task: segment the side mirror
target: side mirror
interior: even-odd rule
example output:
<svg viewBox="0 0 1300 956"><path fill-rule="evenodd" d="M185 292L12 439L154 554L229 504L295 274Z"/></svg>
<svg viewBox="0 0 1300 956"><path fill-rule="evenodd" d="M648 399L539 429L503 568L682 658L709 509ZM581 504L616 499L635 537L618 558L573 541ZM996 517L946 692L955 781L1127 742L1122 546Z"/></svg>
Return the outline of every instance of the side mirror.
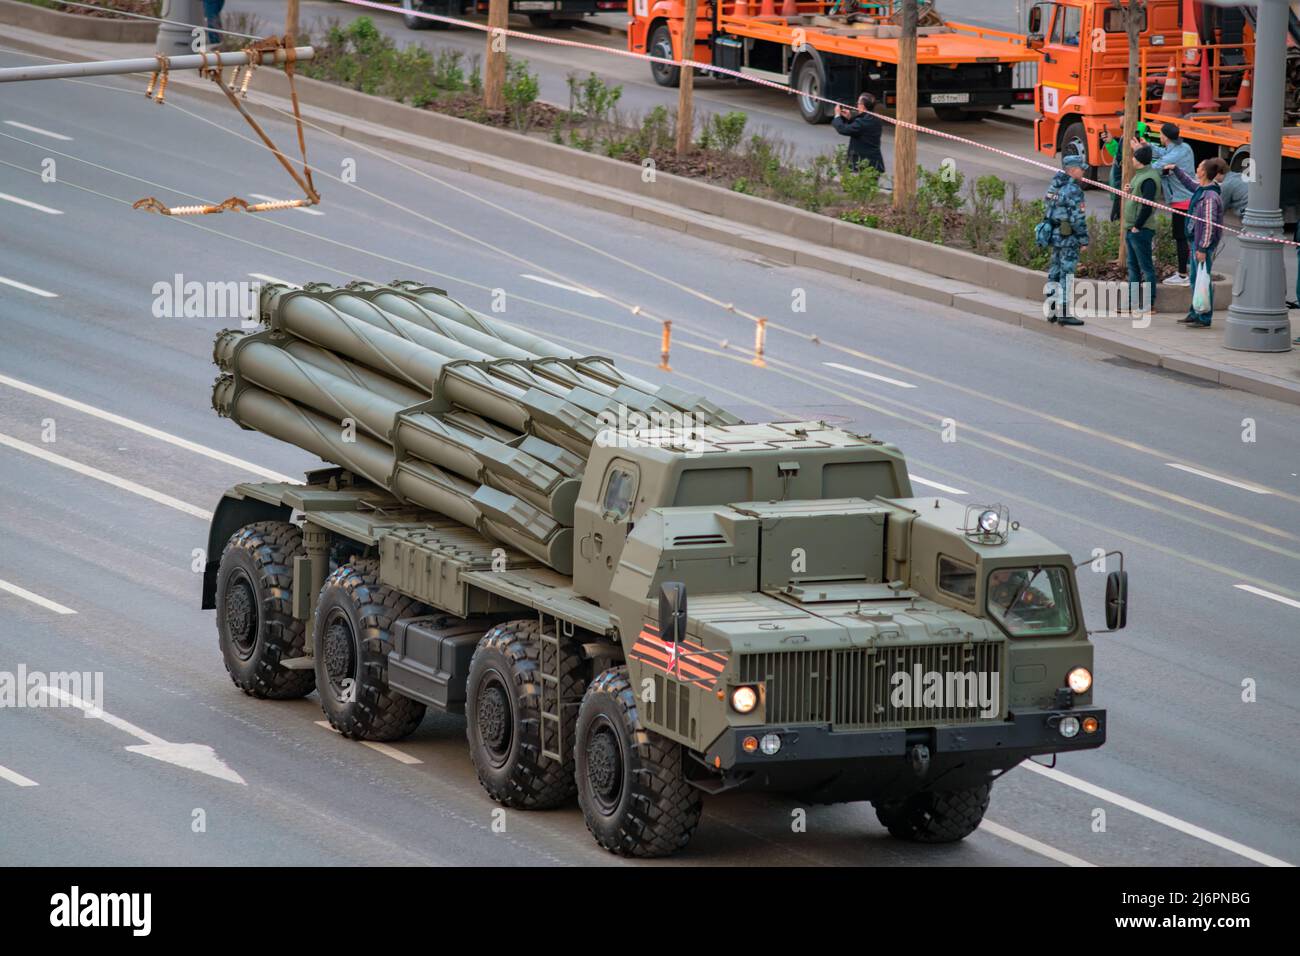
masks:
<svg viewBox="0 0 1300 956"><path fill-rule="evenodd" d="M1105 615L1108 630L1118 630L1126 627L1128 592L1128 581L1127 572L1123 570L1111 572L1107 578L1105 597Z"/></svg>
<svg viewBox="0 0 1300 956"><path fill-rule="evenodd" d="M666 582L662 585L659 600L659 610L658 619L660 640L666 643L676 644L685 639L687 620L687 594L685 584L678 582Z"/></svg>
<svg viewBox="0 0 1300 956"><path fill-rule="evenodd" d="M1036 4L1030 8L1028 17L1027 32L1031 40L1036 39L1041 43L1042 39L1042 10L1041 6Z"/></svg>

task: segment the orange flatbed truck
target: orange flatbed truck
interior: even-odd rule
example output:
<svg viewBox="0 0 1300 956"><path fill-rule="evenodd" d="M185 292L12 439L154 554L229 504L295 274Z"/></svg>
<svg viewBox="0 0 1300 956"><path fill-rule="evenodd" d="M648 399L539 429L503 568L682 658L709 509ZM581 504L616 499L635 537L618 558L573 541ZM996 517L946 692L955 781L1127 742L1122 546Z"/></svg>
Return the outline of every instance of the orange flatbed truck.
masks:
<svg viewBox="0 0 1300 956"><path fill-rule="evenodd" d="M798 111L810 124L829 121L833 110L815 96L852 104L861 92L871 92L884 107L893 106L899 53L898 0L853 3L847 8L843 2L774 2L785 14L762 16L763 0L699 0L694 60L794 88ZM943 120L953 120L1033 101L1033 85L1016 86L1017 64L1034 64L1040 56L1028 48L1022 35L941 20L931 4L922 4L922 24L918 29L918 106L932 106ZM682 59L684 4L681 0L629 0L628 49L665 58ZM678 86L681 68L652 62L652 76L659 85Z"/></svg>
<svg viewBox="0 0 1300 956"><path fill-rule="evenodd" d="M1188 26L1189 39L1206 41L1184 45L1183 0L1148 0L1140 41L1141 97L1140 119L1147 122L1152 138L1163 123L1174 123L1199 160L1215 155L1227 160L1232 171L1242 172L1249 160L1252 122L1248 92L1243 95L1242 83L1253 77L1254 43L1253 18L1249 8L1198 6L1198 22ZM1036 150L1051 157L1069 152L1086 155L1091 179L1111 160L1103 145L1106 136L1121 136L1129 59L1124 14L1108 0L1055 0L1034 4L1029 14L1029 44L1042 54L1034 103L1038 114L1033 132ZM1287 123L1283 131L1282 206L1286 208L1300 201L1300 132L1293 125L1300 111L1300 98L1290 79L1286 97ZM1293 8L1288 54L1288 77L1300 76L1300 28Z"/></svg>

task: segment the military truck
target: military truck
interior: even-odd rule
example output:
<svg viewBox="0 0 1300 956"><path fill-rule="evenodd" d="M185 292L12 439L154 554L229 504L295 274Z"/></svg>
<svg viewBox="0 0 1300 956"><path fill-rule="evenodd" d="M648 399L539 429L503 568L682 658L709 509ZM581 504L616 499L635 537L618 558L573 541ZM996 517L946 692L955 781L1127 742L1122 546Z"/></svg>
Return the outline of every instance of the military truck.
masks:
<svg viewBox="0 0 1300 956"><path fill-rule="evenodd" d="M1101 746L1107 714L1093 703L1093 652L1067 553L1012 520L1005 506L972 507L914 492L903 455L891 444L815 421L748 424L703 397L631 377L600 356L580 354L462 306L434 287L398 282L263 288L259 328L219 333L214 405L222 416L317 454L326 463L300 483L244 483L225 493L212 518L201 606L215 610L221 653L234 684L256 698L286 699L316 693L331 725L350 739L395 740L414 732L428 708L464 714L470 756L487 795L506 807L543 810L576 799L599 846L625 856L664 856L685 848L700 820L703 798L733 790L770 789L818 802L872 801L880 822L899 838L929 843L960 840L980 825L994 778L1029 757ZM1128 582L1121 554L1105 595L1108 628L1125 625Z"/></svg>

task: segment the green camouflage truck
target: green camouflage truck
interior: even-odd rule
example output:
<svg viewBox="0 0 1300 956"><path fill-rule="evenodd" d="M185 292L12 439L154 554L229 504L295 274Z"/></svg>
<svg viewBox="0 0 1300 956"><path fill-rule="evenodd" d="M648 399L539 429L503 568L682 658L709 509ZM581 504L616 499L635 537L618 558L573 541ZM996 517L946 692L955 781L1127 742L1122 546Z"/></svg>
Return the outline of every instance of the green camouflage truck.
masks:
<svg viewBox="0 0 1300 956"><path fill-rule="evenodd" d="M903 454L893 445L818 422L745 423L705 398L635 379L599 356L583 355L467 309L430 286L398 283L263 288L259 329L223 331L217 338L214 406L225 417L319 455L326 464L301 483L245 483L224 494L211 523L201 606L215 610L221 651L234 684L255 697L283 699L317 693L328 722L348 738L392 741L414 732L428 708L464 714L470 755L487 795L506 807L541 810L577 799L596 842L621 856L663 856L685 848L699 822L704 796L745 789L774 789L811 802L870 801L892 835L919 842L958 841L980 825L994 778L1029 757L1099 747L1106 737L1106 712L1093 704L1093 654L1069 554L1011 520L1004 506L968 506L913 492ZM1121 556L1107 583L1105 615L1110 630L1126 623L1127 580Z"/></svg>

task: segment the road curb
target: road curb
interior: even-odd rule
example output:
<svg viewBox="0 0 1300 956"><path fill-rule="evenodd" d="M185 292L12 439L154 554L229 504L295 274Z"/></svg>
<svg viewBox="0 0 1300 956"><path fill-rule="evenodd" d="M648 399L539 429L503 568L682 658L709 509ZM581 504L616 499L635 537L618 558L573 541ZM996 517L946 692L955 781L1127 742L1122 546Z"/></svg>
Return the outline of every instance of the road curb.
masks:
<svg viewBox="0 0 1300 956"><path fill-rule="evenodd" d="M960 267L961 276L952 279L925 270L921 254L906 264L879 259L845 248L867 230L759 199L778 217L759 223L738 223L726 215L738 200L755 200L713 186L707 212L632 193L611 185L427 138L428 134L407 134L385 125L313 104L308 91L321 86L334 105L346 107L359 93L299 77L304 116L341 137L576 204L682 232L789 265L799 266L860 281L928 302L1061 338L1128 360L1300 406L1300 368L1294 381L1151 344L1112 330L1088 326L1063 328L1045 321L1040 305L1026 298L986 288L975 281L981 266L987 272L989 261L970 253L971 268ZM384 114L396 107L426 118L472 128L473 139L498 139L507 147L538 142L508 131L382 101ZM209 84L175 76L168 93L192 95L213 103L226 103L224 96ZM280 98L264 92L267 73L283 84L284 75L267 71L261 77L263 90L251 92L245 107L261 116L283 120L279 107L258 101L263 97ZM67 59L90 59L22 39L8 38L6 44L30 52ZM933 245L916 243L919 253L929 252ZM607 160L621 168L630 164Z"/></svg>
<svg viewBox="0 0 1300 956"><path fill-rule="evenodd" d="M73 14L13 0L0 0L0 24L15 26L65 38L105 42L136 43L154 44L158 30L158 23L128 18L114 19Z"/></svg>

